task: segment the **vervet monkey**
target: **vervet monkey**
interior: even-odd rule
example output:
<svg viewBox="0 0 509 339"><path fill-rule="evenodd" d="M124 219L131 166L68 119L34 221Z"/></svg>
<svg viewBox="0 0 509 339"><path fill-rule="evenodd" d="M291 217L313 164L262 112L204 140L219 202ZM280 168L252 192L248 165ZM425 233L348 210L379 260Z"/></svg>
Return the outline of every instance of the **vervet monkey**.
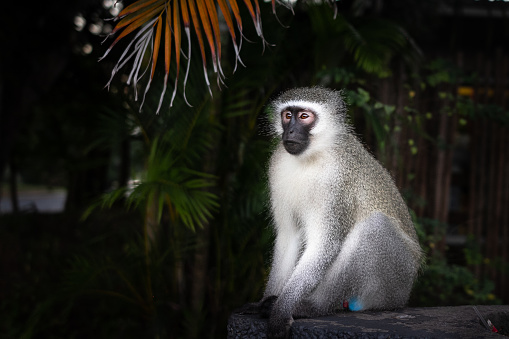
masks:
<svg viewBox="0 0 509 339"><path fill-rule="evenodd" d="M318 87L293 89L283 93L270 106L273 116L273 130L279 141L270 161L269 172L270 203L276 235L272 264L263 299L254 305L268 317L268 337L275 338L287 336L294 318L322 316L333 313L347 301L349 310L392 309L405 306L422 261L422 253L408 209L390 175L363 146L347 123L346 106L340 92Z"/></svg>

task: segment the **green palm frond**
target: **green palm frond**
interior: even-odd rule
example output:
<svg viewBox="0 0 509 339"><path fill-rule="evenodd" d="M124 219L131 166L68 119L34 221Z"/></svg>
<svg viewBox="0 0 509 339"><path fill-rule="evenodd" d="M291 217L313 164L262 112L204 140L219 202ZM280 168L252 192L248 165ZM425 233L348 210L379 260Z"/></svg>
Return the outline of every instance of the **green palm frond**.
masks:
<svg viewBox="0 0 509 339"><path fill-rule="evenodd" d="M335 57L340 58L346 55L354 62L356 67L366 72L385 76L389 71L389 62L391 58L397 55L404 58L408 64L416 64L422 59L422 52L409 35L402 27L391 21L380 18L368 18L339 15L334 19L330 16L328 7L321 5L309 6L308 12L312 18L313 28L321 48L332 49L331 44L336 48Z"/></svg>
<svg viewBox="0 0 509 339"><path fill-rule="evenodd" d="M221 66L221 52L220 15L217 8L219 8L230 35L235 53L235 70L238 62L242 63L240 52L243 36L243 25L237 0L138 0L121 11L114 20L118 22L109 36L117 36L101 59L105 58L119 41L128 36L132 37L130 42L124 50L112 71L111 77L107 85L109 87L113 78L127 63L132 62L132 67L128 77L127 85L133 84L135 94L135 99L138 100L138 86L140 81L150 68L150 75L143 96L143 100L149 88L154 76L156 65L159 59L160 49L164 51L163 59L165 72L164 85L157 110L159 113L166 90L172 62L176 65L176 72L170 106L171 107L177 91L181 61L180 57L184 49L182 42L184 34L187 45L187 65L183 83L185 101L185 88L190 68L190 63L192 51L191 32L196 36L202 60L204 78L211 94L208 72L206 43L211 56L212 68L217 77L218 86L223 82L224 76ZM265 45L262 28L259 0L242 0L249 13L258 35ZM275 0L271 0L273 12L275 13ZM145 61L149 55L149 63Z"/></svg>
<svg viewBox="0 0 509 339"><path fill-rule="evenodd" d="M186 173L183 178L184 169L174 169L167 179L162 179L155 181L145 181L136 186L129 195L126 203L130 206L136 206L147 199L155 199L158 206L158 210L157 221L159 222L161 218L164 204L168 207L172 218L179 218L183 224L192 230L195 230L196 226L201 226L212 218L212 211L218 207L217 198L214 194L206 191L205 188L210 187L212 178L202 173ZM180 177L171 177L178 172Z"/></svg>
<svg viewBox="0 0 509 339"><path fill-rule="evenodd" d="M185 226L193 230L198 226L202 225L212 217L212 211L218 208L217 197L213 194L206 190L214 185L215 176L187 168L180 163L179 150L157 138L152 141L149 157L147 161L147 171L139 184L133 188L128 197L126 203L130 206L137 206L148 199L154 199L159 207L158 210L157 223L160 219L165 204L173 218L179 218Z"/></svg>
<svg viewBox="0 0 509 339"><path fill-rule="evenodd" d="M358 66L367 72L374 73L382 73L391 55L405 51L413 53L415 57L421 56L421 52L408 34L398 25L392 22L381 19L370 19L359 23L355 26L346 21L346 33L344 36L344 46L351 55Z"/></svg>
<svg viewBox="0 0 509 339"><path fill-rule="evenodd" d="M100 200L86 211L83 218L87 218L96 207L111 208L115 202L125 199L128 208L135 208L146 203L148 199L155 200L158 206L157 223L162 218L163 205L167 207L172 218L181 220L184 225L194 231L196 226L200 227L212 218L212 212L218 208L217 196L205 189L213 186L215 176L181 167L175 167L162 171L164 164L160 163L153 163L146 178L132 188L119 188L103 195Z"/></svg>

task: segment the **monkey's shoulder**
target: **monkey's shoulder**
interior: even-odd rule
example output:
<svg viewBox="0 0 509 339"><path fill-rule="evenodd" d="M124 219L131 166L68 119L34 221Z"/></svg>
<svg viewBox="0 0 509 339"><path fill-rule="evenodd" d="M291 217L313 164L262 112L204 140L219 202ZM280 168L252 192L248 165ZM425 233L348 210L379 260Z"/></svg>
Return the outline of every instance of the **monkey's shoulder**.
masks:
<svg viewBox="0 0 509 339"><path fill-rule="evenodd" d="M339 161L341 165L345 170L349 170L354 177L363 177L368 176L372 178L389 175L388 172L376 158L355 136L351 135L345 144L337 143L334 148L335 156Z"/></svg>

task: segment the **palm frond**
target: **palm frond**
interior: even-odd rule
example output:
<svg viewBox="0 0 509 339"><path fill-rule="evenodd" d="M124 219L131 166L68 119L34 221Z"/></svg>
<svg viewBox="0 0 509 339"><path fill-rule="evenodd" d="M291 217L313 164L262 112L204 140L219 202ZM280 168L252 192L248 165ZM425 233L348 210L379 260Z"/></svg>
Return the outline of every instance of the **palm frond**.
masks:
<svg viewBox="0 0 509 339"><path fill-rule="evenodd" d="M225 77L221 65L222 54L221 49L220 19L219 8L230 35L235 55L235 71L239 62L243 65L240 57L243 35L243 27L238 5L236 0L139 0L121 10L115 19L117 23L110 35L116 37L100 60L104 59L118 42L129 36L131 40L117 61L107 85L109 87L115 75L128 63L132 63L132 67L126 84L133 85L135 93L135 100L138 100L138 88L141 80L150 68L150 75L145 87L144 98L154 77L157 63L160 58L159 48L164 48L164 85L157 110L158 113L161 108L166 89L172 63L176 66L176 72L173 91L170 103L171 108L176 94L179 82L180 57L181 53L188 59L183 84L184 99L189 106L185 93L185 88L190 70L191 50L191 34L193 30L198 43L203 64L203 70L205 81L211 95L210 82L208 78L206 43L209 49L213 71L217 77L217 82L220 87ZM259 0L242 0L250 15L256 31L265 46L262 27ZM182 47L182 33L184 32L187 45L187 55L184 54ZM274 14L276 0L271 0ZM144 103L142 99L140 110Z"/></svg>
<svg viewBox="0 0 509 339"><path fill-rule="evenodd" d="M150 152L147 161L147 169L140 183L131 188L125 187L119 188L107 193L103 194L100 200L90 206L83 215L83 219L87 218L95 208L111 208L116 201L124 200L128 208L135 208L149 201L155 201L158 206L157 223L162 218L163 204L167 206L172 216L181 220L185 226L195 231L196 225L200 227L212 218L212 212L218 208L218 197L206 190L214 185L215 176L209 174L193 170L180 163L179 150L166 143L159 138L152 140Z"/></svg>
<svg viewBox="0 0 509 339"><path fill-rule="evenodd" d="M202 225L212 218L212 211L218 208L217 196L205 190L205 188L212 186L212 177L203 173L192 173L183 168L170 170L170 173L166 173L166 178L155 181L144 181L140 184L136 186L127 199L128 206L137 206L148 197L156 200L159 206L158 222L161 217L162 207L165 203L170 210L171 214L183 221L184 225L193 230L198 226Z"/></svg>
<svg viewBox="0 0 509 339"><path fill-rule="evenodd" d="M391 56L395 54L411 54L417 59L421 53L417 46L404 30L398 25L389 21L381 19L371 19L368 21L360 22L356 27L347 21L347 30L344 36L344 43L346 48L351 54L354 60L358 66L367 72L374 73L383 73Z"/></svg>
<svg viewBox="0 0 509 339"><path fill-rule="evenodd" d="M373 73L382 76L389 72L389 60L395 56L402 57L409 65L418 63L422 57L422 53L408 33L399 25L391 21L378 18L351 17L346 14L337 15L334 20L330 15L330 10L326 5L311 5L308 11L312 19L313 29L317 37L318 49L322 55L324 49L335 49L334 53L336 59L343 56L344 52L351 58L357 68L369 73Z"/></svg>

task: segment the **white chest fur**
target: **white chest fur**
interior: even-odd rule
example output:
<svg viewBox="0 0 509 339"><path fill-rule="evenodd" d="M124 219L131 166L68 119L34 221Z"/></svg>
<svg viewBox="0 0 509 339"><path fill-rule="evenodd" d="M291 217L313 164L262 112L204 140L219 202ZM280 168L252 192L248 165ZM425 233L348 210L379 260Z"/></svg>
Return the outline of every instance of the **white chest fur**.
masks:
<svg viewBox="0 0 509 339"><path fill-rule="evenodd" d="M330 184L342 179L340 173L334 165L336 162L326 155L314 158L304 158L292 155L284 151L280 151L276 157L277 161L272 162L269 174L272 202L285 209L300 209L305 206L318 208L327 197L324 193L330 190Z"/></svg>

